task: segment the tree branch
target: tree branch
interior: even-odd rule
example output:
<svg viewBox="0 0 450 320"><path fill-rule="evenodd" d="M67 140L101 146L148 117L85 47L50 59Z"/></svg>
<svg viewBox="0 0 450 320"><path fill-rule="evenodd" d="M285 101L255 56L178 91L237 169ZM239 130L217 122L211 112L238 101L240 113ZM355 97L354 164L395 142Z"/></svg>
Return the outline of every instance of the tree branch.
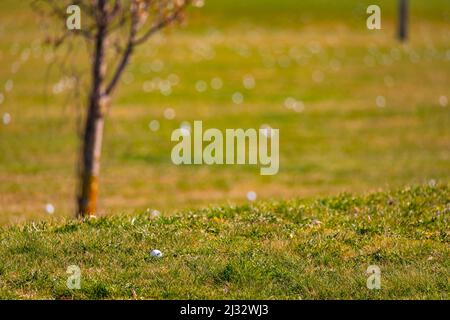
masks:
<svg viewBox="0 0 450 320"><path fill-rule="evenodd" d="M130 30L126 47L122 55L122 57L118 65L110 82L106 88L105 93L106 95L110 95L116 86L124 70L128 63L134 48L134 42L138 29L138 25L139 21L136 13L133 13L130 26Z"/></svg>
<svg viewBox="0 0 450 320"><path fill-rule="evenodd" d="M160 21L156 24L154 25L146 32L139 38L137 38L134 42L134 46L139 45L147 41L151 36L177 19L187 6L190 4L191 0L186 0L183 5L182 5L176 9L173 13L166 18Z"/></svg>
<svg viewBox="0 0 450 320"><path fill-rule="evenodd" d="M121 11L122 9L122 5L121 0L116 0L113 7L109 13L108 11L107 18L108 22L109 22L115 18Z"/></svg>

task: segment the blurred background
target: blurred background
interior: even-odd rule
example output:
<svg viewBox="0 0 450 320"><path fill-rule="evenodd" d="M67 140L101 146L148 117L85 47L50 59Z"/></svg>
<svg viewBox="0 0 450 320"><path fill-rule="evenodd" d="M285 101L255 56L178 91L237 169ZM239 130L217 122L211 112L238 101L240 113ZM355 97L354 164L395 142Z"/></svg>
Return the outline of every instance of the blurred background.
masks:
<svg viewBox="0 0 450 320"><path fill-rule="evenodd" d="M246 203L249 192L255 192L258 201L266 199L308 198L345 192L362 193L414 184L448 183L450 175L450 5L448 0L410 0L409 39L402 43L396 37L397 1L322 0L206 0L201 8L191 8L184 23L156 36L137 52L117 92L107 121L103 148L99 215L157 210L166 213L181 209L213 205ZM44 25L27 1L1 0L0 6L0 224L73 215L76 186L76 165L79 143L76 132L79 110L85 106L86 92L61 71L61 61L67 69L76 68L84 81L89 80L87 55L82 46L74 48L68 56L65 51L56 52L42 43L52 26ZM195 120L203 120L203 128L280 128L280 170L276 176L261 176L256 166L174 166L170 160L172 130L188 126ZM381 6L382 30L367 30L367 8L371 3Z"/></svg>

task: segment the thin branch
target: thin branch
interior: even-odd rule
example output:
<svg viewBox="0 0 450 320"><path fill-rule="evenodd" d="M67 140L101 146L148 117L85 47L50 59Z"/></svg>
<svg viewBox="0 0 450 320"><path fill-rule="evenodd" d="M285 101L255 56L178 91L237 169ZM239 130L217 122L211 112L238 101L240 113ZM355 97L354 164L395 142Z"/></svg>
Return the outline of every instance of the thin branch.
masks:
<svg viewBox="0 0 450 320"><path fill-rule="evenodd" d="M183 5L182 5L178 8L170 15L165 19L160 21L156 24L154 25L146 32L141 37L136 39L133 44L136 46L141 44L145 42L154 34L174 21L177 20L180 15L189 4L190 4L191 0L186 0Z"/></svg>
<svg viewBox="0 0 450 320"><path fill-rule="evenodd" d="M31 7L41 15L46 15L47 11L38 5L43 2L47 6L50 11L50 15L54 16L60 21L65 22L67 17L67 13L64 9L64 4L61 8L61 2L57 3L53 0L32 0ZM86 38L86 39L93 40L94 37L91 28L84 28L79 30L70 30L70 35L69 32L65 32L60 38L55 41L55 45L58 46L67 38L72 35L80 35ZM77 0L74 4L82 7L85 14L92 16L92 8L85 5L81 1Z"/></svg>
<svg viewBox="0 0 450 320"><path fill-rule="evenodd" d="M130 30L126 47L122 55L122 57L118 65L110 82L106 88L105 93L106 95L110 95L116 86L120 78L120 77L128 63L134 48L134 42L138 29L139 19L136 12L134 13L131 20L130 25Z"/></svg>
<svg viewBox="0 0 450 320"><path fill-rule="evenodd" d="M122 9L122 5L121 0L116 0L114 6L110 12L108 13L107 14L107 18L108 22L109 22L115 18L121 11Z"/></svg>

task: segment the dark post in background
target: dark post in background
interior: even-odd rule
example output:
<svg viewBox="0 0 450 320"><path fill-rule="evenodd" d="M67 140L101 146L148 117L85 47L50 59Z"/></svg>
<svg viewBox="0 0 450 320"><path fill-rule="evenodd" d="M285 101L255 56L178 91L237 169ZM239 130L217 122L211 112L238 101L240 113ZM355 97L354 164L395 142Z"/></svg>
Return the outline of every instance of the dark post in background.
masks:
<svg viewBox="0 0 450 320"><path fill-rule="evenodd" d="M399 4L398 23L398 37L401 42L406 41L408 37L408 0L399 0Z"/></svg>

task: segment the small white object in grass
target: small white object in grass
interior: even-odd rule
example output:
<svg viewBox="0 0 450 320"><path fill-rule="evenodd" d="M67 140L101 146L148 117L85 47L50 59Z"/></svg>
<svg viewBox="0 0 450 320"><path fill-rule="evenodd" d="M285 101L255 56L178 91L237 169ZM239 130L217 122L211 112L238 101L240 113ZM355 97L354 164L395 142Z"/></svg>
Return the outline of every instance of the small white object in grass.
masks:
<svg viewBox="0 0 450 320"><path fill-rule="evenodd" d="M292 97L287 97L284 102L285 107L289 109L292 109L295 103L296 103L296 99Z"/></svg>
<svg viewBox="0 0 450 320"><path fill-rule="evenodd" d="M170 108L166 108L164 111L164 117L169 120L171 120L175 118L176 114L174 109Z"/></svg>
<svg viewBox="0 0 450 320"><path fill-rule="evenodd" d="M28 49L23 50L21 54L21 57L20 57L23 62L27 61L29 59L30 55L30 49L26 48Z"/></svg>
<svg viewBox="0 0 450 320"><path fill-rule="evenodd" d="M223 85L223 82L221 78L217 77L216 77L211 80L211 84L210 84L212 89L217 90L221 89Z"/></svg>
<svg viewBox="0 0 450 320"><path fill-rule="evenodd" d="M197 92L205 92L207 89L207 83L205 81L201 80L196 82L195 87Z"/></svg>
<svg viewBox="0 0 450 320"><path fill-rule="evenodd" d="M53 214L55 211L55 209L53 205L49 203L47 205L46 203L45 209L48 214Z"/></svg>
<svg viewBox="0 0 450 320"><path fill-rule="evenodd" d="M197 8L199 8L203 7L205 2L203 1L205 0L194 0L193 2L193 6Z"/></svg>
<svg viewBox="0 0 450 320"><path fill-rule="evenodd" d="M160 92L165 96L169 96L172 92L172 90L170 82L168 80L164 80L160 82L159 87Z"/></svg>
<svg viewBox="0 0 450 320"><path fill-rule="evenodd" d="M149 126L148 124L150 130L154 132L159 130L160 126L160 124L158 120L152 120L151 122L150 120Z"/></svg>
<svg viewBox="0 0 450 320"><path fill-rule="evenodd" d="M243 77L243 84L245 88L249 90L255 88L255 84L256 85L254 77L252 75L248 74Z"/></svg>
<svg viewBox="0 0 450 320"><path fill-rule="evenodd" d="M243 103L244 99L243 94L239 92L235 92L232 96L232 99L233 103L238 104L239 104Z"/></svg>
<svg viewBox="0 0 450 320"><path fill-rule="evenodd" d="M381 108L384 108L386 104L386 100L384 96L377 96L376 99L376 105Z"/></svg>
<svg viewBox="0 0 450 320"><path fill-rule="evenodd" d="M446 107L448 104L448 98L444 95L443 95L439 97L439 102L442 107Z"/></svg>
<svg viewBox="0 0 450 320"><path fill-rule="evenodd" d="M303 112L304 108L304 103L301 101L295 101L295 102L292 107L292 110L296 112Z"/></svg>
<svg viewBox="0 0 450 320"><path fill-rule="evenodd" d="M161 213L157 210L152 210L151 215L153 217L158 217L160 214Z"/></svg>
<svg viewBox="0 0 450 320"><path fill-rule="evenodd" d="M53 94L57 95L57 94L61 93L64 89L62 83L59 82L54 85L53 84L52 90Z"/></svg>
<svg viewBox="0 0 450 320"><path fill-rule="evenodd" d="M11 121L11 115L9 113L5 113L2 118L4 125L8 125Z"/></svg>
<svg viewBox="0 0 450 320"><path fill-rule="evenodd" d="M431 187L435 187L436 185L436 180L432 179L428 182L428 185Z"/></svg>
<svg viewBox="0 0 450 320"><path fill-rule="evenodd" d="M291 109L296 112L302 112L304 109L304 103L301 101L299 101L292 97L289 97L285 99L284 104L286 108Z"/></svg>
<svg viewBox="0 0 450 320"><path fill-rule="evenodd" d="M158 258L162 257L162 252L159 250L155 249L151 251L150 254L152 257L156 257Z"/></svg>
<svg viewBox="0 0 450 320"><path fill-rule="evenodd" d="M5 90L6 92L10 92L13 88L13 82L12 80L8 80L5 84Z"/></svg>
<svg viewBox="0 0 450 320"><path fill-rule="evenodd" d="M250 201L255 201L257 197L256 193L253 191L249 191L247 194L247 199Z"/></svg>
<svg viewBox="0 0 450 320"><path fill-rule="evenodd" d="M20 63L18 61L14 62L11 66L11 72L12 74L16 74L18 71L20 67Z"/></svg>

